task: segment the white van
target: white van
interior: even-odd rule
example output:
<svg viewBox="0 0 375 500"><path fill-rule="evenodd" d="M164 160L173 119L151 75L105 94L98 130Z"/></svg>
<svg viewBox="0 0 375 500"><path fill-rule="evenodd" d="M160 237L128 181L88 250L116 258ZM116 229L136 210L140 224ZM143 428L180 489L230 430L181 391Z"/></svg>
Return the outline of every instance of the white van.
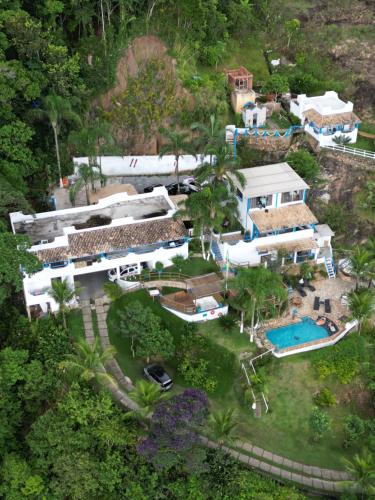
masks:
<svg viewBox="0 0 375 500"><path fill-rule="evenodd" d="M138 268L138 264L129 264L131 265L126 265L120 266L119 270L120 272L119 278L126 278L126 277L139 274ZM115 267L114 269L110 269L108 272L108 276L109 280L113 282L117 280L118 278L117 274L117 270Z"/></svg>

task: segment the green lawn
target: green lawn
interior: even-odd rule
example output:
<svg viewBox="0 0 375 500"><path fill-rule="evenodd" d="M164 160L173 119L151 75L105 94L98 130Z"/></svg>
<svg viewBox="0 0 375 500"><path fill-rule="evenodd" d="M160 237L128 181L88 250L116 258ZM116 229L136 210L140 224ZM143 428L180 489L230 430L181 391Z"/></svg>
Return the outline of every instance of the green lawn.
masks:
<svg viewBox="0 0 375 500"><path fill-rule="evenodd" d="M202 258L198 257L191 257L186 259L178 269L176 266L165 267L165 272L181 273L192 277L219 271L219 269L215 261L211 259L208 261Z"/></svg>
<svg viewBox="0 0 375 500"><path fill-rule="evenodd" d="M288 129L291 125L285 113L273 113L271 117L272 122L281 129Z"/></svg>
<svg viewBox="0 0 375 500"><path fill-rule="evenodd" d="M342 427L345 417L351 413L358 413L358 409L352 401L351 395L360 392L361 381L355 381L351 384L343 385L332 379L320 381L311 365L312 354L297 355L279 360L272 357L268 364L258 370L264 371L267 381L267 391L270 407L269 413L264 413L260 419L255 418L249 405L244 402L245 379L239 365L238 356L242 351L256 355L257 350L254 344L250 344L248 335L239 333L237 326L228 332L222 329L219 319L199 324L197 334L206 336L215 342L207 355L216 361L212 373L218 380L218 388L210 397L212 409L235 408L239 416L240 424L238 430L239 437L248 440L257 445L295 460L324 467L342 468L341 457L351 457L356 448L345 450L342 445L344 439ZM125 374L134 380L141 379L144 364L142 360L132 358L129 341L121 338L120 333L115 328L117 311L137 300L160 316L165 325L173 335L177 353L180 347L180 339L186 323L162 308L157 301L153 301L144 289L122 297L111 305L108 315L109 334L112 344L118 349L117 359ZM323 387L329 387L339 400L339 405L326 410L332 421L332 431L317 444L311 441L308 425L308 419L314 405L312 396ZM182 390L187 385L177 371L177 359L173 358L167 362L163 363L175 381L174 392Z"/></svg>
<svg viewBox="0 0 375 500"><path fill-rule="evenodd" d="M75 310L72 310L68 312L66 316L67 322L68 330L71 336L75 340L84 339L85 337L84 332L84 328L82 312L79 308Z"/></svg>
<svg viewBox="0 0 375 500"><path fill-rule="evenodd" d="M357 140L355 144L349 144L348 147L350 147L367 150L370 151L375 151L375 140L357 135Z"/></svg>

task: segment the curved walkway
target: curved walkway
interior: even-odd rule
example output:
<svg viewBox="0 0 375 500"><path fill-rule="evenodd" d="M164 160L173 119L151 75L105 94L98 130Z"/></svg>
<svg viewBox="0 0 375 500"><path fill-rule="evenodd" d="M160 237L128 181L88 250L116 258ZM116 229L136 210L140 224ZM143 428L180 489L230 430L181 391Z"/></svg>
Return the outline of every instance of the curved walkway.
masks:
<svg viewBox="0 0 375 500"><path fill-rule="evenodd" d="M237 460L249 467L270 475L280 480L293 482L304 488L321 492L334 493L343 491L345 482L350 480L350 476L346 472L306 465L269 452L248 442L236 441L233 447L222 446L206 437L201 436L202 443L209 448L220 448ZM116 360L108 362L107 367L122 388L113 386L108 387L115 399L126 408L134 411L140 407L125 393L134 387L129 378L124 376L121 369ZM110 345L106 320L108 305L104 304L103 299L98 299L94 302L98 320L99 335L103 347ZM84 321L86 341L91 344L95 337L93 329L90 303L82 300L82 309Z"/></svg>

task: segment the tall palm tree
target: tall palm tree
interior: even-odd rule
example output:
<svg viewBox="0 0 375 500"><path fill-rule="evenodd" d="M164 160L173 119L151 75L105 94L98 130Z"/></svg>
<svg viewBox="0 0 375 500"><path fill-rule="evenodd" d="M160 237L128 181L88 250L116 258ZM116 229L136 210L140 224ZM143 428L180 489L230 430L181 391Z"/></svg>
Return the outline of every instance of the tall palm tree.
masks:
<svg viewBox="0 0 375 500"><path fill-rule="evenodd" d="M94 184L96 180L100 180L101 184L105 184L106 180L106 176L104 174L100 173L96 165L81 164L78 168L78 174L79 176L75 184L71 187L72 193L70 196L74 195L74 199L75 201L75 196L80 189L84 186L85 190L86 199L87 205L90 205L89 188L91 183L92 190L96 189L95 188Z"/></svg>
<svg viewBox="0 0 375 500"><path fill-rule="evenodd" d="M87 156L89 165L97 166L99 170L100 174L102 174L101 158L104 145L113 145L113 137L110 131L110 126L108 122L95 120L90 117L86 117L90 124L78 131L72 131L69 135L68 140L69 144L78 155Z"/></svg>
<svg viewBox="0 0 375 500"><path fill-rule="evenodd" d="M356 282L356 290L358 289L361 281L362 280L367 278L367 273L370 269L371 254L365 247L357 245L354 248L349 258L350 265L351 269L351 273L355 276Z"/></svg>
<svg viewBox="0 0 375 500"><path fill-rule="evenodd" d="M68 304L74 299L75 295L79 293L79 288L76 286L75 288L71 287L67 279L62 280L58 279L53 279L51 283L51 287L48 293L59 305L59 309L62 315L63 325L66 330L67 328L66 317L66 313L69 309Z"/></svg>
<svg viewBox="0 0 375 500"><path fill-rule="evenodd" d="M75 343L75 353L67 356L65 360L60 363L60 368L80 372L80 378L86 381L96 380L99 384L108 385L118 385L114 379L105 369L105 364L112 359L116 353L116 349L112 346L109 346L104 349L101 348L99 338L96 338L92 344L87 343L83 338Z"/></svg>
<svg viewBox="0 0 375 500"><path fill-rule="evenodd" d="M219 410L215 412L211 413L209 420L209 425L215 439L217 439L220 445L223 445L225 441L230 442L235 438L234 432L238 424L237 418L234 409L230 408L226 410Z"/></svg>
<svg viewBox="0 0 375 500"><path fill-rule="evenodd" d="M255 325L262 312L274 313L278 308L274 306L281 306L287 299L287 292L283 284L281 276L269 269L261 267L255 268L240 268L235 277L227 283L229 288L235 292L234 304L237 298L241 308L241 329L243 332L243 321L247 316L251 318L251 337L253 334Z"/></svg>
<svg viewBox="0 0 375 500"><path fill-rule="evenodd" d="M64 120L79 124L81 121L78 115L73 110L70 102L65 98L54 94L50 94L43 99L43 108L41 111L43 115L47 117L51 125L53 131L55 144L56 155L59 177L60 183L60 187L62 187L62 183L61 162L60 157L59 136L61 121Z"/></svg>
<svg viewBox="0 0 375 500"><path fill-rule="evenodd" d="M210 116L210 123L207 125L202 123L196 122L191 125L191 130L199 132L199 136L196 142L197 149L201 149L206 156L207 153L210 157L209 165L212 165L213 161L213 156L216 152L219 146L225 143L225 134L224 129L217 119L216 115L212 114Z"/></svg>
<svg viewBox="0 0 375 500"><path fill-rule="evenodd" d="M358 333L361 334L362 327L365 321L370 319L374 314L375 303L374 299L374 295L371 290L367 289L361 289L354 291L350 292L348 298L348 304L351 315L352 318L358 321Z"/></svg>
<svg viewBox="0 0 375 500"><path fill-rule="evenodd" d="M153 410L156 404L166 397L165 393L161 393L159 386L151 382L145 380L141 380L137 382L135 387L129 394L132 400L138 404L140 409L139 414L144 417L147 417Z"/></svg>
<svg viewBox="0 0 375 500"><path fill-rule="evenodd" d="M203 182L211 179L214 185L222 184L225 179L234 191L234 187L233 176L237 179L241 186L244 187L245 183L244 175L239 170L239 163L237 159L233 158L230 148L227 144L223 144L219 148L215 150L215 156L216 158L214 162L209 164L205 163L195 171L196 177L199 182Z"/></svg>
<svg viewBox="0 0 375 500"><path fill-rule="evenodd" d="M196 159L195 149L193 144L188 141L188 134L186 133L170 131L165 131L164 136L168 141L168 143L160 147L159 156L161 158L168 154L174 155L175 159L175 173L178 185L178 192L180 191L179 186L179 162L180 158L184 156L184 154L188 154L193 155Z"/></svg>
<svg viewBox="0 0 375 500"><path fill-rule="evenodd" d="M364 499L366 494L371 497L375 495L375 461L373 455L367 450L363 450L361 454L355 454L353 460L343 459L347 472L353 477L353 481L349 483L353 485L355 490L359 490L362 499Z"/></svg>
<svg viewBox="0 0 375 500"><path fill-rule="evenodd" d="M193 222L193 232L194 236L199 237L201 244L201 249L202 257L206 260L205 243L205 234L208 230L210 223L210 215L207 209L206 198L204 190L193 194L180 204L180 207L175 214L175 218L187 218Z"/></svg>

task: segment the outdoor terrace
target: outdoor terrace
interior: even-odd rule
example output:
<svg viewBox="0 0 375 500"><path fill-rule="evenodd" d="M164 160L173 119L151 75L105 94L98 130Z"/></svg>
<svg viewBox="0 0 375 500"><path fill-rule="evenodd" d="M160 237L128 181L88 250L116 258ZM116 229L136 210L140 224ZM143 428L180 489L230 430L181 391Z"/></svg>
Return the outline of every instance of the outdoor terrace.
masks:
<svg viewBox="0 0 375 500"><path fill-rule="evenodd" d="M293 228L302 226L306 226L317 223L318 221L307 205L303 203L297 203L299 204L289 205L278 208L274 208L256 211L252 211L248 214L260 233L264 233L279 230L286 228Z"/></svg>

